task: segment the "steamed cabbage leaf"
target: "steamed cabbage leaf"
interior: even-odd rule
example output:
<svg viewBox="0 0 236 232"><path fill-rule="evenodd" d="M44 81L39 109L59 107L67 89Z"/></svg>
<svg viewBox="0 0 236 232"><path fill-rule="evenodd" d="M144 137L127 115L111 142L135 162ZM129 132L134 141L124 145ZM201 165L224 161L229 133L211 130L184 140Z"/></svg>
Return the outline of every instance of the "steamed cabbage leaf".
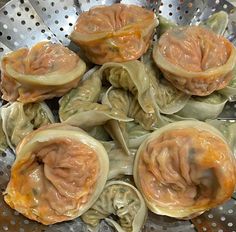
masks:
<svg viewBox="0 0 236 232"><path fill-rule="evenodd" d="M204 120L217 118L220 113L222 112L225 105L227 101L227 98L219 93L215 92L205 97L199 97L195 96L191 97L187 103L184 107L184 108L177 112L177 115L187 118L193 118L204 121Z"/></svg>
<svg viewBox="0 0 236 232"><path fill-rule="evenodd" d="M43 102L39 103L30 103L26 104L19 102L12 102L14 103L2 106L1 111L2 122L3 130L7 139L8 145L14 150L18 143L28 134L34 130L42 126L50 124L56 122L53 115L47 104Z"/></svg>
<svg viewBox="0 0 236 232"><path fill-rule="evenodd" d="M86 212L81 217L84 222L90 226L90 231L94 231L97 226L98 228L100 220L104 219L111 225L119 232L140 232L145 222L147 214L147 209L144 201L142 196L134 186L123 181L112 181L107 183L102 193L94 205ZM109 217L113 215L117 216L117 220Z"/></svg>

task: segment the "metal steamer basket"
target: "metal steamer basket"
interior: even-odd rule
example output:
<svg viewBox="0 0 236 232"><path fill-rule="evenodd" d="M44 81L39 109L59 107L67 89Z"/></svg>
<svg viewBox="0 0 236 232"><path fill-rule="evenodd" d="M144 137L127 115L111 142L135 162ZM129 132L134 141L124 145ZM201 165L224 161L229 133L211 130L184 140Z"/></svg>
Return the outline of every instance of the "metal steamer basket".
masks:
<svg viewBox="0 0 236 232"><path fill-rule="evenodd" d="M96 5L110 5L117 2L140 5L153 10L158 14L162 15L176 22L181 25L195 24L209 17L212 13L223 10L229 13L229 24L227 30L228 39L236 43L236 11L230 2L223 0L159 0L120 0L26 0L14 0L10 1L4 0L0 0L0 32L0 57L10 51L26 46L31 46L36 43L43 40L48 40L69 46L73 50L79 49L68 39L68 37L79 14ZM150 213L143 231L148 232L158 232L171 231L178 232L183 231L190 232L194 231L223 232L236 232L236 193L227 203L209 211L198 217L190 221L184 221L156 215ZM4 153L0 154L0 232L8 231L13 232L47 232L66 231L87 232L86 225L79 219L50 226L44 226L36 222L29 220L6 205L1 194L5 189L10 177L10 168L16 156L9 149ZM236 120L236 104L232 102L227 104L223 112L219 117L223 120ZM103 221L100 226L100 232L114 231Z"/></svg>

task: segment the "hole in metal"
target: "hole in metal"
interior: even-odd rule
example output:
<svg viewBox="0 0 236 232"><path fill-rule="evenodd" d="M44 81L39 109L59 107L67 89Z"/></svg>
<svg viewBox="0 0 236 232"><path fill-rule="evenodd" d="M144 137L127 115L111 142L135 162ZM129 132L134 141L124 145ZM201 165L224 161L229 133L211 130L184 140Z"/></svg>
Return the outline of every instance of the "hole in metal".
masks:
<svg viewBox="0 0 236 232"><path fill-rule="evenodd" d="M220 219L221 221L225 221L226 219L223 215Z"/></svg>

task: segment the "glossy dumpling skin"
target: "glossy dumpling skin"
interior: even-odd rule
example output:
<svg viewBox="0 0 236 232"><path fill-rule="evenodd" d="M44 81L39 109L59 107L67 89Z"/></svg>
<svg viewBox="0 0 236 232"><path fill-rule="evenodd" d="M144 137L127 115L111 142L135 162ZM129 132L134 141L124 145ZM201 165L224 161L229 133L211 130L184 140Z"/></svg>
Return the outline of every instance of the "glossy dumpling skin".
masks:
<svg viewBox="0 0 236 232"><path fill-rule="evenodd" d="M4 199L9 206L31 219L42 223L46 225L73 219L81 215L92 206L99 196L106 182L108 174L109 166L108 156L103 146L96 140L80 129L71 126L60 124L54 124L52 125L43 127L31 133L24 138L17 147L16 152L16 159L12 167L11 174L11 178L6 189Z"/></svg>
<svg viewBox="0 0 236 232"><path fill-rule="evenodd" d="M169 124L152 133L141 145L136 155L134 166L134 177L136 185L143 195L150 210L157 214L170 216L172 217L185 219L192 218L200 214L209 209L221 204L230 198L235 189L236 177L236 161L225 139L219 131L203 122L193 121L183 121Z"/></svg>
<svg viewBox="0 0 236 232"><path fill-rule="evenodd" d="M62 96L71 89L77 86L86 68L85 63L81 60L79 56L62 45L49 42L41 42L30 48L22 48L13 52L9 53L2 58L1 65L1 80L0 87L2 94L2 98L7 101L19 101L25 103L34 102L38 102L46 99L50 99L57 96Z"/></svg>
<svg viewBox="0 0 236 232"><path fill-rule="evenodd" d="M158 22L153 12L135 5L114 4L110 6L99 6L91 9L87 12L83 12L79 17L70 38L83 49L87 57L94 63L99 64L103 64L107 62L121 62L138 59L147 49L155 27L157 26Z"/></svg>
<svg viewBox="0 0 236 232"><path fill-rule="evenodd" d="M208 95L214 91L224 88L229 83L232 78L232 71L236 62L236 57L235 46L222 36L216 34L212 31L199 26L187 26L185 27L176 27L165 32L160 38L153 51L153 57L156 64L160 68L164 75L175 87L188 94L202 96Z"/></svg>
<svg viewBox="0 0 236 232"><path fill-rule="evenodd" d="M145 222L147 214L147 208L144 200L142 196L136 188L132 185L123 181L111 181L107 183L103 191L94 205L86 212L82 216L82 220L87 224L92 227L93 231L97 231L96 228L101 220L104 219L111 225L115 228L117 232L140 232ZM113 219L108 216L115 215L118 219Z"/></svg>

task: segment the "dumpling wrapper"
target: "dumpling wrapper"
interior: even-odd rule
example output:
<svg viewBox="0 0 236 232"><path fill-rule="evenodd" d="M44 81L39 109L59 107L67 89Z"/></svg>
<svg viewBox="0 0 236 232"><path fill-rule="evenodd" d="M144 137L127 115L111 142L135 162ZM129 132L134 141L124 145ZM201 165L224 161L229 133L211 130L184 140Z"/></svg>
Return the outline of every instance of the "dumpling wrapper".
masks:
<svg viewBox="0 0 236 232"><path fill-rule="evenodd" d="M229 83L232 78L232 71L236 62L236 53L235 48L232 43L222 36L216 34L212 31L199 26L187 26L185 27L177 27L167 31L160 38L153 51L153 56L154 60L163 73L166 79L168 79L175 87L184 92L191 95L206 96L216 90L222 89Z"/></svg>
<svg viewBox="0 0 236 232"><path fill-rule="evenodd" d="M226 96L230 102L232 102L236 101L236 65L235 68L233 70L233 77L232 79L226 87L218 91L223 95Z"/></svg>
<svg viewBox="0 0 236 232"><path fill-rule="evenodd" d="M222 112L227 101L226 97L217 92L213 92L213 93L207 96L201 97L195 96L191 97L185 106L178 112L176 114L183 117L188 118L193 118L204 121L208 119L216 119L220 114Z"/></svg>
<svg viewBox="0 0 236 232"><path fill-rule="evenodd" d="M151 97L150 89L151 83L151 77L143 63L137 60L131 61L120 63L109 62L103 65L99 71L102 79L107 81L115 88L120 88L126 91L130 92L134 95L144 112L149 113L154 113L154 103Z"/></svg>
<svg viewBox="0 0 236 232"><path fill-rule="evenodd" d="M24 103L34 102L38 102L46 99L50 99L54 97L58 97L63 95L71 89L77 86L86 68L86 65L80 57L70 50L62 45L49 42L40 42L32 47L31 49L23 48L7 54L2 58L1 65L1 82L0 87L2 94L2 98L7 101L15 101L17 100Z"/></svg>
<svg viewBox="0 0 236 232"><path fill-rule="evenodd" d="M135 182L145 199L148 207L152 211L157 214L184 219L192 218L206 211L223 203L230 198L235 189L236 179L236 161L229 146L221 133L213 127L205 123L196 121L183 121L169 124L152 133L141 145L136 154L134 166L134 176Z"/></svg>
<svg viewBox="0 0 236 232"><path fill-rule="evenodd" d="M140 232L146 220L147 214L147 208L144 200L142 196L136 188L132 185L123 181L109 181L106 185L102 193L96 202L86 213L82 215L82 220L87 224L91 226L91 231L99 225L100 220L104 219L111 225L119 232ZM119 218L117 221L108 217L111 215L115 215Z"/></svg>
<svg viewBox="0 0 236 232"><path fill-rule="evenodd" d="M32 103L24 104L20 102L13 102L12 104L8 103L0 108L0 112L2 120L2 127L7 140L8 145L14 150L18 143L28 134L34 130L39 128L42 126L50 124L55 122L54 117L50 109L45 102L36 103Z"/></svg>
<svg viewBox="0 0 236 232"><path fill-rule="evenodd" d="M224 35L226 29L228 24L229 18L229 14L224 11L220 11L218 12L213 14L207 19L199 24L199 25L204 26L210 29L216 33L216 34L220 35Z"/></svg>
<svg viewBox="0 0 236 232"><path fill-rule="evenodd" d="M107 153L102 144L80 129L64 124L55 124L43 127L31 133L25 137L17 147L16 152L16 159L11 170L11 178L4 195L4 199L8 205L30 219L40 222L46 225L52 224L73 219L79 216L89 209L95 202L104 188L107 179L109 168L109 161Z"/></svg>
<svg viewBox="0 0 236 232"><path fill-rule="evenodd" d="M114 4L110 6L98 6L93 8L86 12L81 13L70 36L71 40L80 46L89 60L96 64L103 64L107 62L121 62L138 59L147 50L155 28L158 24L158 20L153 12L136 5Z"/></svg>
<svg viewBox="0 0 236 232"><path fill-rule="evenodd" d="M64 122L70 125L77 126L87 130L87 129L105 124L108 120L128 121L132 121L132 119L127 117L121 110L114 109L109 106L98 102L100 95L102 91L102 83L100 77L99 72L95 70L90 70L83 76L85 76L81 82L78 87L72 90L62 97L59 102L59 115L61 122Z"/></svg>

